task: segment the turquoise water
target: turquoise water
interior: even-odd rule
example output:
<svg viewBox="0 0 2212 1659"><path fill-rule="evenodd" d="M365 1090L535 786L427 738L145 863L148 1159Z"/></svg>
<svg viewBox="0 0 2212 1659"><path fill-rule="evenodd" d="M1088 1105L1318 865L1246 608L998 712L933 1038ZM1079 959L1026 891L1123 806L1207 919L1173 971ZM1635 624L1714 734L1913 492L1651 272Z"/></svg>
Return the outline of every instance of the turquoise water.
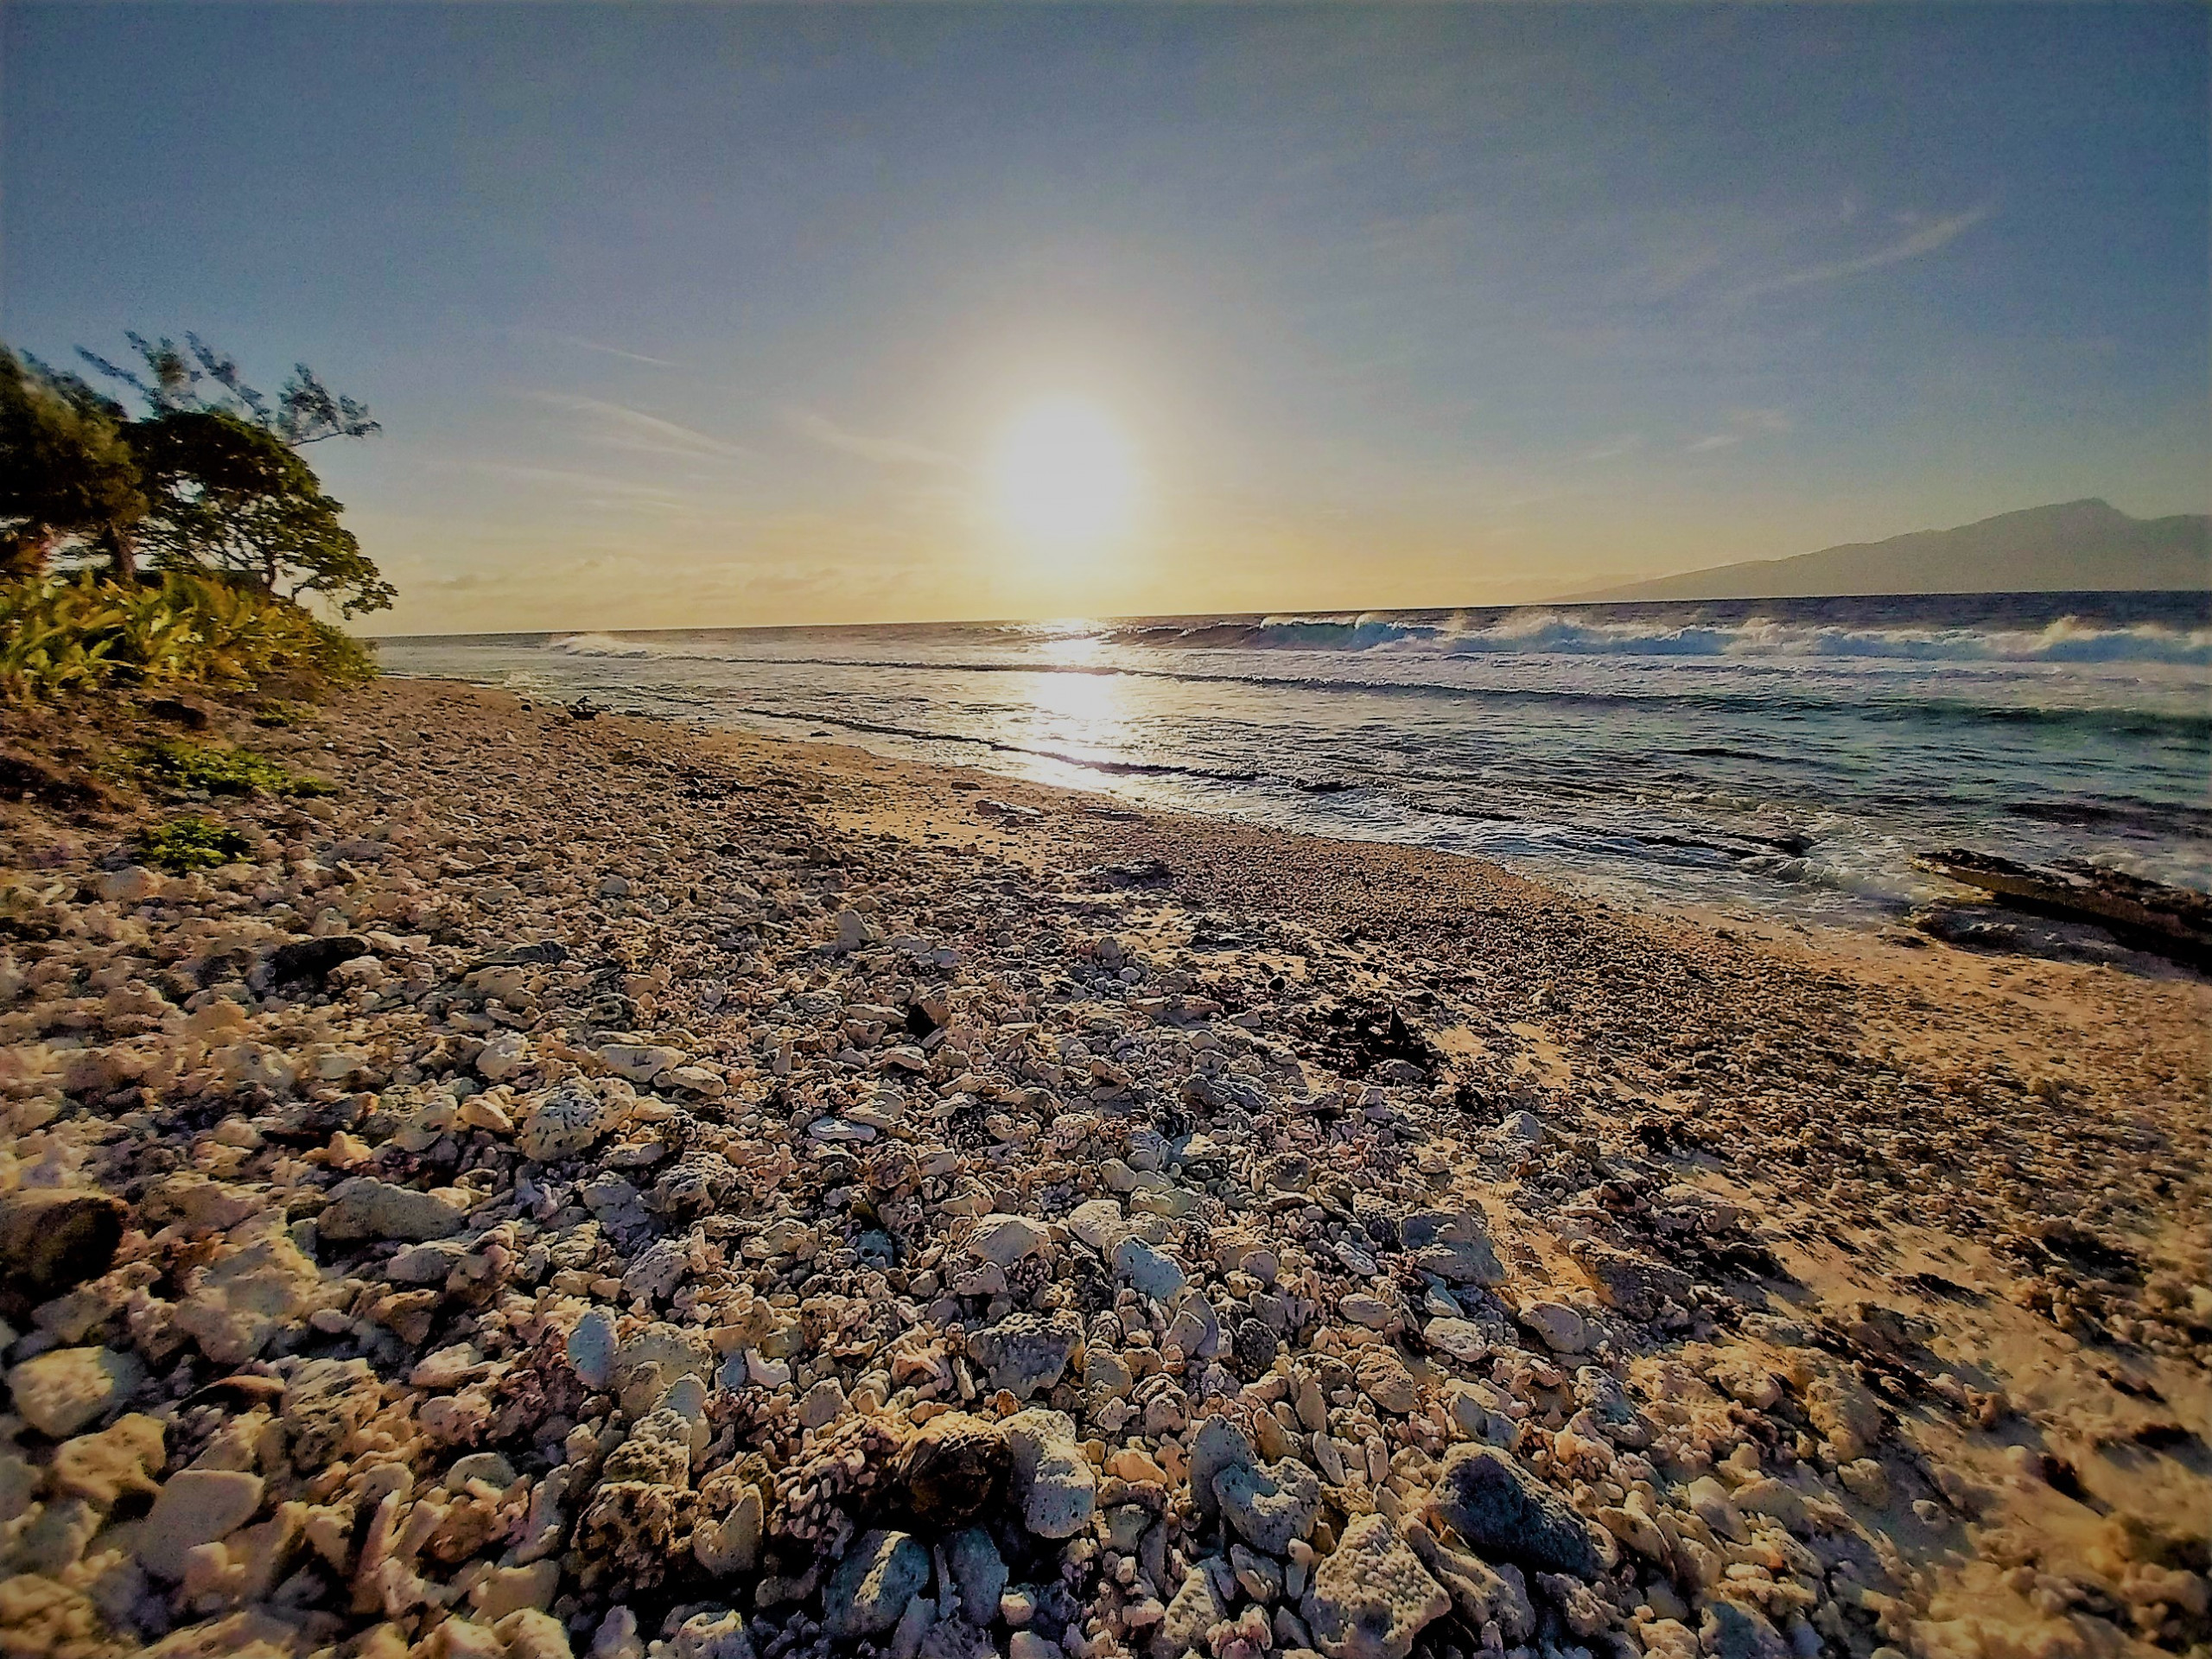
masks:
<svg viewBox="0 0 2212 1659"><path fill-rule="evenodd" d="M2119 594L1740 601L1016 624L416 638L384 643L385 667L785 735L831 734L893 755L958 762L1183 810L1222 813L1300 830L1463 851L1621 895L1840 921L1880 920L1935 889L1914 855L1961 845L2023 859L2085 858L2212 891L2212 595Z"/></svg>

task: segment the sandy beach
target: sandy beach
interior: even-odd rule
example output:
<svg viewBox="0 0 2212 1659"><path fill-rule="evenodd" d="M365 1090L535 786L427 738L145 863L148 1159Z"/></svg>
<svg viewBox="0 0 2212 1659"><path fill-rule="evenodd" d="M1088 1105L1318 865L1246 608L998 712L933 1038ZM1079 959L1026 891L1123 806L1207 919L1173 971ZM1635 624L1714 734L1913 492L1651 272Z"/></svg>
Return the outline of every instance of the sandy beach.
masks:
<svg viewBox="0 0 2212 1659"><path fill-rule="evenodd" d="M916 1659L1293 1658L1812 1659L1817 1654L2005 1659L2208 1651L2212 1332L2207 982L2173 969L2010 958L1909 937L1643 913L1548 889L1471 859L1160 814L990 775L543 704L450 682L385 680L266 728L245 709L188 698L162 731L247 746L333 786L327 797L178 799L124 766L142 731L82 707L15 722L0 805L0 1223L10 1416L0 1420L0 1652L777 1658L838 1652ZM134 864L134 832L189 810L239 831L243 857L193 875Z"/></svg>

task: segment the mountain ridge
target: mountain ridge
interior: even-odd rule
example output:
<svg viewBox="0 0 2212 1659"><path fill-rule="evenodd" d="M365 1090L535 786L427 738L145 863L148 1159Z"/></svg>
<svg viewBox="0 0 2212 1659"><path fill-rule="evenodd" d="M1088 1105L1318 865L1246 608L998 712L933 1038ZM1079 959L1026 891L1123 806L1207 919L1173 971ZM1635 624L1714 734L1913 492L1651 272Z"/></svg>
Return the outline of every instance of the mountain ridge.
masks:
<svg viewBox="0 0 2212 1659"><path fill-rule="evenodd" d="M1742 562L1557 596L1555 602L1752 599L1960 593L2178 590L2212 588L2212 514L2181 514L2157 518L2135 518L2097 497L2011 512L1951 529L1916 531L1878 541L1847 543L1778 559Z"/></svg>

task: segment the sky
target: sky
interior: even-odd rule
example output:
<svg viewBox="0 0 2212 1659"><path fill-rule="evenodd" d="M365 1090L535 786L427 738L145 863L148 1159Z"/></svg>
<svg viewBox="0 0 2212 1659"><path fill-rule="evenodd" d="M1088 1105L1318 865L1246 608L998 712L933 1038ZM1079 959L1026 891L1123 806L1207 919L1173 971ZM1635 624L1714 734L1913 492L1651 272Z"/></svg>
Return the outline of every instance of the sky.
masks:
<svg viewBox="0 0 2212 1659"><path fill-rule="evenodd" d="M2092 495L2143 516L2206 510L2212 485L2208 248L2212 248L2211 10L2196 5L1222 7L1199 5L582 6L40 4L0 8L0 337L49 359L124 350L122 331L206 336L271 386L300 359L372 406L384 433L310 454L402 596L378 632L711 626L1510 603L1729 560L1771 557ZM1056 464L1092 516L1055 524Z"/></svg>

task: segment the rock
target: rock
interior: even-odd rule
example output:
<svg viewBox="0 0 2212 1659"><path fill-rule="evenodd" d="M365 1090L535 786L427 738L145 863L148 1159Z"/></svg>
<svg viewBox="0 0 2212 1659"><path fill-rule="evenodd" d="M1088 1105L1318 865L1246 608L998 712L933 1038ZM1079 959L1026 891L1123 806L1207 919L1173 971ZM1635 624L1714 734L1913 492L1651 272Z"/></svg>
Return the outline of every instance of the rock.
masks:
<svg viewBox="0 0 2212 1659"><path fill-rule="evenodd" d="M956 1533L945 1543L947 1564L958 1592L961 1616L976 1626L988 1626L997 1618L1001 1599L1009 1580L1009 1573L994 1541L982 1528L970 1527Z"/></svg>
<svg viewBox="0 0 2212 1659"><path fill-rule="evenodd" d="M1508 1453L1490 1446L1462 1444L1450 1450L1431 1501L1432 1509L1480 1555L1585 1579L1594 1577L1602 1568L1602 1556L1585 1522L1567 1503Z"/></svg>
<svg viewBox="0 0 2212 1659"><path fill-rule="evenodd" d="M638 1255L623 1274L622 1289L627 1300L665 1301L689 1271L689 1251L686 1241L664 1237Z"/></svg>
<svg viewBox="0 0 2212 1659"><path fill-rule="evenodd" d="M1321 1653L1332 1659L1406 1659L1421 1630L1451 1611L1452 1600L1382 1514L1355 1517L1342 1533L1337 1549L1320 1562L1300 1611Z"/></svg>
<svg viewBox="0 0 2212 1659"><path fill-rule="evenodd" d="M1432 1575L1445 1588L1459 1614L1471 1630L1478 1630L1494 1620L1509 1646L1524 1643L1536 1631L1536 1616L1519 1571L1509 1565L1497 1570L1475 1554L1444 1545L1421 1520L1409 1519L1401 1528L1402 1537Z"/></svg>
<svg viewBox="0 0 2212 1659"><path fill-rule="evenodd" d="M1008 1390L1020 1401L1058 1384L1082 1336L1081 1328L1073 1315L1063 1313L1043 1319L1027 1314L1014 1314L970 1337L969 1352L988 1372L991 1388Z"/></svg>
<svg viewBox="0 0 2212 1659"><path fill-rule="evenodd" d="M122 1497L158 1490L155 1477L164 1465L165 1430L159 1420L137 1412L124 1415L101 1433L70 1439L57 1449L48 1471L48 1479L56 1492L81 1498L104 1510L111 1508Z"/></svg>
<svg viewBox="0 0 2212 1659"><path fill-rule="evenodd" d="M557 1161L586 1154L599 1140L619 1126L621 1114L582 1084L569 1083L552 1089L532 1103L517 1133L516 1146L524 1157L539 1163Z"/></svg>
<svg viewBox="0 0 2212 1659"><path fill-rule="evenodd" d="M1239 1322L1232 1341L1232 1351L1243 1374L1255 1378L1270 1367L1280 1350L1280 1338L1272 1328L1257 1318L1248 1318Z"/></svg>
<svg viewBox="0 0 2212 1659"><path fill-rule="evenodd" d="M1366 1292L1354 1292L1343 1296L1338 1309L1344 1318L1363 1327L1378 1332L1388 1330L1398 1311L1391 1302Z"/></svg>
<svg viewBox="0 0 2212 1659"><path fill-rule="evenodd" d="M129 1207L109 1194L63 1188L30 1186L0 1194L0 1293L26 1308L57 1297L80 1284L105 1274L113 1264Z"/></svg>
<svg viewBox="0 0 2212 1659"><path fill-rule="evenodd" d="M1020 1507L1023 1523L1030 1533L1048 1539L1067 1538L1087 1528L1096 1506L1096 1474L1075 1440L1074 1424L1065 1414L1033 1408L1006 1419L1003 1426L1012 1456L1008 1492Z"/></svg>
<svg viewBox="0 0 2212 1659"><path fill-rule="evenodd" d="M818 1429L844 1415L849 1408L848 1399L842 1384L834 1377L819 1381L800 1399L795 1414L803 1429Z"/></svg>
<svg viewBox="0 0 2212 1659"><path fill-rule="evenodd" d="M353 1177L340 1184L317 1220L320 1236L334 1241L383 1240L420 1242L448 1236L465 1226L466 1212L440 1195L391 1184L372 1177Z"/></svg>
<svg viewBox="0 0 2212 1659"><path fill-rule="evenodd" d="M1729 1598L1714 1598L1705 1602L1698 1641L1702 1652L1712 1659L1794 1659L1789 1645L1760 1609Z"/></svg>
<svg viewBox="0 0 2212 1659"><path fill-rule="evenodd" d="M1464 1364L1478 1364L1491 1352L1491 1344L1481 1326L1465 1319L1446 1317L1431 1319L1421 1332L1427 1347Z"/></svg>
<svg viewBox="0 0 2212 1659"><path fill-rule="evenodd" d="M302 1362L291 1373L283 1397L279 1422L286 1433L289 1457L301 1471L319 1470L333 1459L356 1428L374 1414L382 1402L382 1389L367 1361L360 1359L340 1360L319 1357Z"/></svg>
<svg viewBox="0 0 2212 1659"><path fill-rule="evenodd" d="M1116 1246L1112 1255L1115 1274L1141 1295L1159 1302L1169 1301L1184 1288L1187 1278L1182 1268L1174 1260L1135 1236L1124 1236Z"/></svg>
<svg viewBox="0 0 2212 1659"><path fill-rule="evenodd" d="M187 1553L200 1545L220 1540L246 1522L258 1508L264 1491L261 1477L240 1471L188 1468L165 1482L143 1523L137 1544L137 1558L149 1573L172 1581L184 1575Z"/></svg>
<svg viewBox="0 0 2212 1659"><path fill-rule="evenodd" d="M830 1576L823 1593L823 1630L832 1641L849 1642L879 1637L894 1629L907 1602L925 1589L931 1574L931 1553L908 1533L878 1529L861 1535Z"/></svg>
<svg viewBox="0 0 2212 1659"><path fill-rule="evenodd" d="M1215 1494L1215 1484L1221 1473L1233 1467L1253 1468L1259 1461L1251 1440L1228 1417L1217 1415L1205 1419L1191 1442L1189 1475L1193 1504L1201 1522L1210 1523L1220 1516L1219 1502Z"/></svg>
<svg viewBox="0 0 2212 1659"><path fill-rule="evenodd" d="M917 1522L932 1531L957 1527L984 1514L997 1500L1014 1464L1014 1453L1003 1428L963 1413L944 1414L925 1424L901 1455L895 1478Z"/></svg>
<svg viewBox="0 0 2212 1659"><path fill-rule="evenodd" d="M1027 1217L996 1215L987 1217L970 1235L965 1246L969 1254L1000 1268L1008 1268L1042 1247L1050 1237L1047 1228Z"/></svg>
<svg viewBox="0 0 2212 1659"><path fill-rule="evenodd" d="M605 1390L613 1382L617 1347L616 1325L613 1313L601 1306L589 1309L571 1330L566 1344L566 1355L578 1378L588 1389Z"/></svg>
<svg viewBox="0 0 2212 1659"><path fill-rule="evenodd" d="M597 1059L617 1075L632 1083L649 1083L662 1072L684 1065L690 1058L682 1050L664 1046L616 1042L601 1045L595 1052Z"/></svg>
<svg viewBox="0 0 2212 1659"><path fill-rule="evenodd" d="M1649 1258L1588 1240L1576 1240L1570 1246L1570 1254L1596 1285L1599 1300L1636 1319L1648 1321L1656 1317L1666 1302L1687 1300L1694 1282L1689 1274Z"/></svg>
<svg viewBox="0 0 2212 1659"><path fill-rule="evenodd" d="M340 965L372 953L368 941L354 936L340 935L301 940L281 946L271 954L267 964L268 983L278 985L303 981L320 984Z"/></svg>
<svg viewBox="0 0 2212 1659"><path fill-rule="evenodd" d="M316 1265L296 1248L278 1214L241 1224L228 1241L232 1248L187 1277L187 1290L172 1319L176 1328L193 1338L208 1359L220 1364L238 1364L258 1355L277 1331L298 1320L321 1285Z"/></svg>
<svg viewBox="0 0 2212 1659"><path fill-rule="evenodd" d="M514 1610L494 1624L493 1635L505 1647L505 1659L575 1659L566 1630L559 1620L532 1606ZM365 1644L360 1652L367 1654Z"/></svg>
<svg viewBox="0 0 2212 1659"><path fill-rule="evenodd" d="M1177 1659L1186 1651L1208 1652L1207 1632L1228 1619L1228 1607L1204 1564L1192 1566L1155 1627L1149 1646L1154 1659Z"/></svg>
<svg viewBox="0 0 2212 1659"><path fill-rule="evenodd" d="M1397 1416L1411 1413L1418 1399L1413 1375L1395 1353L1385 1348L1370 1348L1363 1352L1355 1367L1355 1380L1358 1387L1383 1410Z"/></svg>
<svg viewBox="0 0 2212 1659"><path fill-rule="evenodd" d="M1865 1459L1879 1440L1885 1428L1885 1415L1870 1391L1853 1376L1833 1373L1815 1376L1805 1391L1807 1414L1821 1435L1829 1443L1834 1459L1840 1464Z"/></svg>
<svg viewBox="0 0 2212 1659"><path fill-rule="evenodd" d="M1451 1214L1427 1211L1406 1216L1400 1224L1401 1237L1417 1269L1432 1274L1450 1286L1489 1285L1499 1282L1505 1274L1496 1255L1484 1217L1474 1211Z"/></svg>
<svg viewBox="0 0 2212 1659"><path fill-rule="evenodd" d="M1116 1243L1130 1230L1119 1202L1109 1198L1098 1198L1079 1205L1068 1217L1067 1224L1071 1234L1103 1256L1109 1256Z"/></svg>
<svg viewBox="0 0 2212 1659"><path fill-rule="evenodd" d="M696 1613L679 1626L669 1646L669 1659L754 1659L755 1650L741 1615L734 1610Z"/></svg>
<svg viewBox="0 0 2212 1659"><path fill-rule="evenodd" d="M1285 1458L1266 1465L1230 1465L1212 1477L1212 1492L1222 1514L1236 1533L1255 1549L1274 1556L1285 1555L1293 1540L1310 1537L1319 1507L1320 1484L1313 1471L1295 1459Z"/></svg>
<svg viewBox="0 0 2212 1659"><path fill-rule="evenodd" d="M144 1380L144 1367L135 1356L98 1346L53 1349L15 1366L6 1376L16 1412L41 1433L60 1440L72 1437L133 1394Z"/></svg>
<svg viewBox="0 0 2212 1659"><path fill-rule="evenodd" d="M1554 1353L1578 1354L1588 1348L1590 1338L1587 1325L1581 1313L1568 1305L1551 1300L1537 1300L1522 1306L1516 1316L1522 1325L1538 1336Z"/></svg>

